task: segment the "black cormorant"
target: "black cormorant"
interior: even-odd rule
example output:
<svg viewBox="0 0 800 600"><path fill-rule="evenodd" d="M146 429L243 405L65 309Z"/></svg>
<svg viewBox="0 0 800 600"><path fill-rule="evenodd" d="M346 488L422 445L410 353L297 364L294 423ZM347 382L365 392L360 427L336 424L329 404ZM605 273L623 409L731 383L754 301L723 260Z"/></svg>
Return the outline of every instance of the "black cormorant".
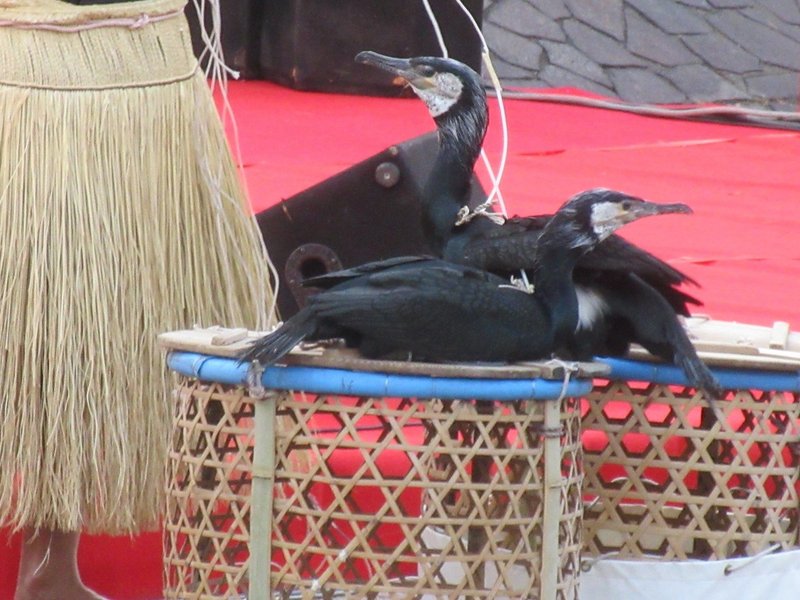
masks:
<svg viewBox="0 0 800 600"><path fill-rule="evenodd" d="M321 276L310 283L329 288L311 297L306 306L273 332L256 341L242 356L242 360L256 360L265 365L273 364L301 341L342 338L366 357L380 357L395 352L409 353L417 360L499 362L548 358L571 338L578 322L578 303L571 273L579 258L624 224L649 215L692 212L683 204L655 204L617 192L594 190L575 196L558 210L541 232L532 273L535 291L531 293L509 284L508 280L479 269L432 258L412 257L391 259Z"/></svg>
<svg viewBox="0 0 800 600"><path fill-rule="evenodd" d="M501 224L479 217L457 227L456 222L469 197L470 179L488 126L488 108L481 78L471 68L455 60L436 57L394 58L367 51L358 54L357 61L379 67L404 79L427 106L437 126L440 148L421 198L423 231L434 253L448 260L506 275L531 268L536 260L540 234L551 215L508 219ZM580 258L574 271L574 280L580 305L579 325L567 347L572 358L585 360L597 355L625 355L631 342L637 342L653 354L681 367L695 386L714 396L723 394L716 379L700 360L676 315L689 316L688 305L700 303L677 287L694 281L653 255L613 234Z"/></svg>

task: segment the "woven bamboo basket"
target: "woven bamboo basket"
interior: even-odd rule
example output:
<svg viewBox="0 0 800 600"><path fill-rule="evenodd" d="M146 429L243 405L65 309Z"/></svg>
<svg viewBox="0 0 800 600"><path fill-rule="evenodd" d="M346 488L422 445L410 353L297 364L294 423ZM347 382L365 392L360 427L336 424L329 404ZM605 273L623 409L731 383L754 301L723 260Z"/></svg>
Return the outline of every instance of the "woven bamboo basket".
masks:
<svg viewBox="0 0 800 600"><path fill-rule="evenodd" d="M365 361L329 349L319 355L292 355L289 366L273 367L254 380L247 366L225 357L242 347L240 343L210 346L208 332L182 332L161 336L170 353L168 363L176 375L174 433L169 463L165 533L166 598L226 598L247 593L249 598L577 598L582 504L582 467L578 397L589 390L598 365L580 365L576 380L565 379L563 366L537 364L509 367L473 367Z"/></svg>
<svg viewBox="0 0 800 600"><path fill-rule="evenodd" d="M723 559L755 555L768 549L790 549L798 546L798 472L800 445L800 336L790 332L784 322L768 328L696 319L689 321L689 330L702 358L711 364L727 392L725 398L717 403L719 420L702 395L688 385L676 368L625 360L609 361L612 371L610 379L597 381L586 402L583 420L586 478L584 484L586 505L583 524L586 556L659 557L667 559Z"/></svg>

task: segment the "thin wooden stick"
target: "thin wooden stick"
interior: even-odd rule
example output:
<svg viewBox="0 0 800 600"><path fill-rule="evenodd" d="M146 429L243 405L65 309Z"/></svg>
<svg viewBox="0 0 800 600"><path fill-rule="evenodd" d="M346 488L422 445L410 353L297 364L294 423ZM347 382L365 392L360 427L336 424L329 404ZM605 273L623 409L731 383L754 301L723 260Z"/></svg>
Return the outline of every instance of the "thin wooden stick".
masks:
<svg viewBox="0 0 800 600"><path fill-rule="evenodd" d="M279 394L272 392L255 402L255 421L254 425L255 439L253 454L252 495L251 501L249 577L249 599L254 600L269 600L272 591L270 585L273 506L275 477L275 434L276 404Z"/></svg>
<svg viewBox="0 0 800 600"><path fill-rule="evenodd" d="M559 558L559 523L561 516L562 475L561 470L561 424L560 420L562 400L544 402L543 442L544 448L544 476L542 540L542 554L540 600L555 600L558 580Z"/></svg>

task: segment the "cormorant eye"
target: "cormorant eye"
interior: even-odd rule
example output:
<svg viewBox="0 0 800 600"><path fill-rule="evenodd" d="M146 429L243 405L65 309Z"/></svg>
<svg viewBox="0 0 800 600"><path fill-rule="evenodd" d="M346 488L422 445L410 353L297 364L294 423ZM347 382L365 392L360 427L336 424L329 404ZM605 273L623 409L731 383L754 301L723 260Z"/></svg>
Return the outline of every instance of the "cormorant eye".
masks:
<svg viewBox="0 0 800 600"><path fill-rule="evenodd" d="M631 209L632 207L632 202L628 200L624 200L622 203L622 206L623 210L627 211Z"/></svg>
<svg viewBox="0 0 800 600"><path fill-rule="evenodd" d="M416 69L420 75L424 77L432 77L435 73L435 69L428 65L421 65Z"/></svg>

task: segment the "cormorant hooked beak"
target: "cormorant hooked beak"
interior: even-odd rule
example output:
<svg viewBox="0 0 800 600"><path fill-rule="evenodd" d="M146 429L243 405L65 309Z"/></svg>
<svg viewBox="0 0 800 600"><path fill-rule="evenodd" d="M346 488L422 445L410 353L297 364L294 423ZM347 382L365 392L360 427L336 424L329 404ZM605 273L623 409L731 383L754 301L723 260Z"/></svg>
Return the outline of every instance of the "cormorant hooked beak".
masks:
<svg viewBox="0 0 800 600"><path fill-rule="evenodd" d="M610 190L598 189L584 193L588 196L598 198L591 207L591 226L597 236L603 239L627 223L647 217L657 215L674 213L679 214L692 214L692 210L688 205L680 203L662 204L653 203L634 196Z"/></svg>
<svg viewBox="0 0 800 600"><path fill-rule="evenodd" d="M688 205L681 203L661 204L644 201L637 201L639 202L623 203L620 217L624 223L627 223L642 218L655 215L675 213L678 214L693 214L692 210Z"/></svg>
<svg viewBox="0 0 800 600"><path fill-rule="evenodd" d="M431 78L424 75L415 70L409 58L397 58L384 55L371 51L363 51L356 55L355 59L356 63L371 65L393 74L402 79L404 83L410 84L414 87L420 89L424 89L432 87L435 85Z"/></svg>

